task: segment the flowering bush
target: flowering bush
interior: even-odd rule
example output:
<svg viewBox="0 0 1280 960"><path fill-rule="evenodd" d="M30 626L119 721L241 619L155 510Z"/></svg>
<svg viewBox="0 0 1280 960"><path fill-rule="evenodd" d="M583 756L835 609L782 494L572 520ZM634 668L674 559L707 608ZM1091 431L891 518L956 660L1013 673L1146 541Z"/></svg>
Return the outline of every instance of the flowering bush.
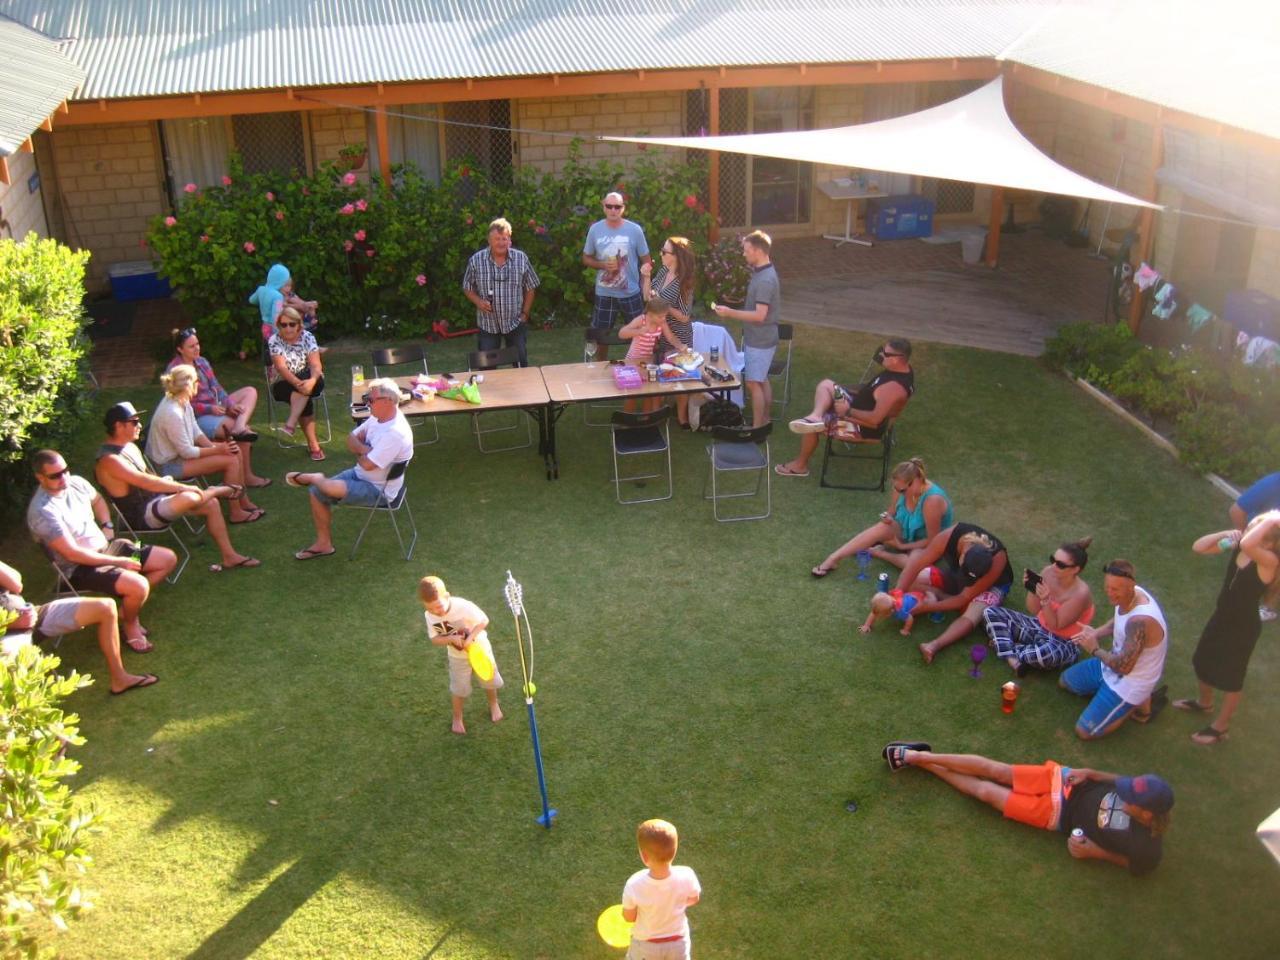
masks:
<svg viewBox="0 0 1280 960"><path fill-rule="evenodd" d="M722 237L711 249L701 262L704 293L708 301L717 300L722 302L743 303L750 276L750 271L742 251L741 234Z"/></svg>
<svg viewBox="0 0 1280 960"><path fill-rule="evenodd" d="M585 323L595 274L581 265L582 245L589 225L602 216L600 198L611 189L627 197L629 217L643 226L654 251L668 235L685 235L700 247L711 223L702 201L706 172L702 163L640 157L627 170L614 161L583 162L576 142L562 172L551 174L522 168L508 180L491 178L468 162L453 163L434 184L412 166L395 167L389 185L374 174L368 187L333 163L306 179L247 173L235 155L221 185L184 192L177 211L154 219L147 237L165 275L200 328L202 347L214 357L257 349L257 314L246 298L264 281L271 263L286 263L302 296L321 303L321 341L345 334L366 335L366 319L385 316L383 335L426 337L430 331L473 327L475 310L462 294L461 280L468 257L486 244L487 223L500 216L515 224L514 243L529 256L542 281L535 304L534 323Z"/></svg>

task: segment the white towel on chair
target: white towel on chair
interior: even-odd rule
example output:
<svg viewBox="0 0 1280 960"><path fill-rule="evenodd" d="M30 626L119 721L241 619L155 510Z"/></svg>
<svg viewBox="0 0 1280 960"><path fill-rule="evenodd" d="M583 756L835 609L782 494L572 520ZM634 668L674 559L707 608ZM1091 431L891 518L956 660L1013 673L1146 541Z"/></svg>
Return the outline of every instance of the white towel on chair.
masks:
<svg viewBox="0 0 1280 960"><path fill-rule="evenodd" d="M717 347L724 364L741 377L745 364L745 360L738 348L729 330L723 326L695 321L692 325L693 333L693 349L707 358L712 347ZM741 386L730 393L729 398L740 407L744 404Z"/></svg>

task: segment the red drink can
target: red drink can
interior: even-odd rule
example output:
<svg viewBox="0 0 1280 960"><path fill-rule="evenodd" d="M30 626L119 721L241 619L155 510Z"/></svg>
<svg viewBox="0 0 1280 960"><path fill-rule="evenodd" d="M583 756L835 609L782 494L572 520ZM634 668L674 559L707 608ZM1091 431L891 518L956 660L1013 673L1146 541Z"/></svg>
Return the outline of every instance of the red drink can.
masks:
<svg viewBox="0 0 1280 960"><path fill-rule="evenodd" d="M1020 689L1019 685L1013 681L1009 681L1002 685L1002 692L1001 709L1004 714L1013 714L1017 699Z"/></svg>

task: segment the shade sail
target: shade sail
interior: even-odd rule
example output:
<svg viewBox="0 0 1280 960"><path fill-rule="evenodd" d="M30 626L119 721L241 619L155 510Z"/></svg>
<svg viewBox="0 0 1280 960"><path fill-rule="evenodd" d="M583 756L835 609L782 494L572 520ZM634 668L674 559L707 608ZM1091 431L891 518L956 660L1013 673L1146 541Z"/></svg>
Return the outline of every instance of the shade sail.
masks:
<svg viewBox="0 0 1280 960"><path fill-rule="evenodd" d="M900 117L844 127L804 131L700 137L654 138L608 136L600 139L757 155L844 167L895 172L1056 194L1156 209L1160 206L1092 181L1059 164L1038 149L1017 130L1004 108L1002 76L954 101Z"/></svg>

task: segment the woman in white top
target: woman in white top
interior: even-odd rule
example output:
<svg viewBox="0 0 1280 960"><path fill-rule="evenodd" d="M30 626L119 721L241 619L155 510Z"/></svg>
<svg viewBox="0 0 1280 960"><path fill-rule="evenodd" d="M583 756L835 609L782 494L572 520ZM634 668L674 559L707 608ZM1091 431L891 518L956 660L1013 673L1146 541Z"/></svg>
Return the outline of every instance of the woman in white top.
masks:
<svg viewBox="0 0 1280 960"><path fill-rule="evenodd" d="M301 424L313 461L321 461L326 458L317 438L313 410L313 398L322 394L325 384L320 350L312 333L303 329L301 314L292 307L285 306L276 318L276 331L268 340L268 350L277 378L272 385L272 393L276 400L290 403L290 413L286 421L277 428L291 437Z"/></svg>
<svg viewBox="0 0 1280 960"><path fill-rule="evenodd" d="M239 493L229 500L230 523L234 524L256 522L266 513L252 502L243 486L243 462L237 442L233 439L221 442L208 439L197 425L191 403L199 387L198 376L194 366L180 363L159 379L167 394L156 408L149 425L145 453L161 475L177 479L187 479L215 473L223 474L225 482Z"/></svg>

